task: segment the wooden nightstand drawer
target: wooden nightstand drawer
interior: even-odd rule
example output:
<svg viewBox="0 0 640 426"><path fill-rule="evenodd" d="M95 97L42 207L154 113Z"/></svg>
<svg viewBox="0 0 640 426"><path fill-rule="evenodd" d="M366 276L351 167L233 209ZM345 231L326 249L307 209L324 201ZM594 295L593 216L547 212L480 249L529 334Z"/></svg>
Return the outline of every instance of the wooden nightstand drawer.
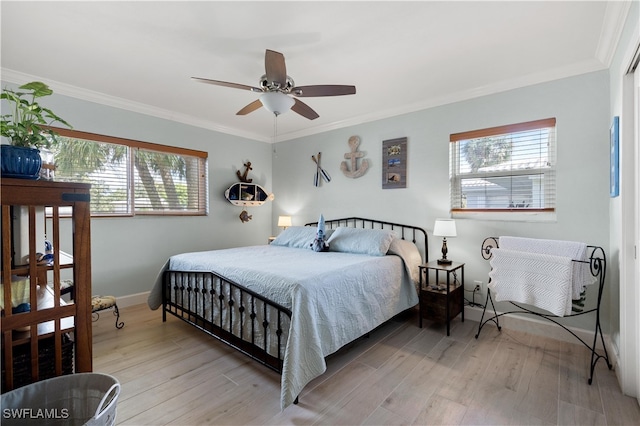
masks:
<svg viewBox="0 0 640 426"><path fill-rule="evenodd" d="M420 293L420 303L422 307L422 312L423 318L437 322L446 322L446 303L447 299L446 290L441 290L423 289ZM461 313L463 308L461 294L462 286L450 285L449 310L449 321Z"/></svg>

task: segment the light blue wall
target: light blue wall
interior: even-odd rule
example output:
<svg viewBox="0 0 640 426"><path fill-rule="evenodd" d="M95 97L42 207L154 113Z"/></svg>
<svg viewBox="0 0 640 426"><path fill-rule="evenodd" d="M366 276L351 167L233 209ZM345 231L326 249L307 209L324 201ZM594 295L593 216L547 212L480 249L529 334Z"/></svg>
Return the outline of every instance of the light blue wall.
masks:
<svg viewBox="0 0 640 426"><path fill-rule="evenodd" d="M513 222L470 220L457 220L458 237L449 241L449 258L465 262L466 285L471 289L473 280L486 281L490 265L480 257L480 246L485 236L511 235L582 241L608 249L609 237L608 153L609 149L609 89L608 72L602 71L510 91L294 140L277 143L273 161L273 183L278 196L274 204L274 221L278 214L291 214L296 225L316 220L321 212L327 218L358 216L421 226L431 234L435 218L449 216L449 134L465 131L553 117L557 119L558 163L557 184L557 221L549 223ZM408 183L406 189L381 189L382 141L399 137L408 137ZM355 179L346 178L340 170L340 165L349 149L347 142L352 134L361 138L360 150L366 154L370 167L363 177ZM332 177L332 181L317 188L313 186L314 165L310 156L322 151L322 164ZM438 258L441 240L430 238L430 260ZM587 319L584 327L592 328L593 319ZM574 320L569 325L583 326L584 322Z"/></svg>

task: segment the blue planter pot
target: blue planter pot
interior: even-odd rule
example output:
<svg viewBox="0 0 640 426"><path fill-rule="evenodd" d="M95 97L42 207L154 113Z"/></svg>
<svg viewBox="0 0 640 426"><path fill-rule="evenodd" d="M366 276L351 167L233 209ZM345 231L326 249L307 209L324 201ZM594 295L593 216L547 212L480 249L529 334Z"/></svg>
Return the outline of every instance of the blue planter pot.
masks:
<svg viewBox="0 0 640 426"><path fill-rule="evenodd" d="M1 144L1 176L7 178L38 179L42 162L39 150L31 148L19 147L11 145Z"/></svg>

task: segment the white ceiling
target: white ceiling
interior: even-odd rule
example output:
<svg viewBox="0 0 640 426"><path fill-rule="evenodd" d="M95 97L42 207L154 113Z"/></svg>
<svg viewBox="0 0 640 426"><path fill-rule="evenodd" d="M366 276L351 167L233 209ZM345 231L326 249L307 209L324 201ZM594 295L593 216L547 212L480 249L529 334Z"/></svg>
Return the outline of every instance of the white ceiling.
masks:
<svg viewBox="0 0 640 426"><path fill-rule="evenodd" d="M46 82L55 92L263 141L274 140L274 116L263 108L243 117L234 113L257 98L258 93L204 84L189 80L193 76L256 86L264 71L265 48L284 53L288 73L297 85L342 84L357 86L356 95L302 99L321 116L312 122L291 111L277 118L278 140L289 139L550 80L608 68L629 2L568 1L507 1L317 2L298 1L278 2L144 1L130 2L61 2L1 1L1 52L2 80L19 84L36 79Z"/></svg>

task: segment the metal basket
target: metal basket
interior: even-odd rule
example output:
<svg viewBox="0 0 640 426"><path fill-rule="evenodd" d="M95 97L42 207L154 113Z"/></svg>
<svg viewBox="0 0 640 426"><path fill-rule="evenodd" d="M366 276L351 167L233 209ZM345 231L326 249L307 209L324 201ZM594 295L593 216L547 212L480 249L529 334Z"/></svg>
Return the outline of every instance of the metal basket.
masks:
<svg viewBox="0 0 640 426"><path fill-rule="evenodd" d="M1 395L2 415L2 425L114 425L116 416L116 405L120 390L120 385L117 379L110 375L99 373L77 373L39 381Z"/></svg>

